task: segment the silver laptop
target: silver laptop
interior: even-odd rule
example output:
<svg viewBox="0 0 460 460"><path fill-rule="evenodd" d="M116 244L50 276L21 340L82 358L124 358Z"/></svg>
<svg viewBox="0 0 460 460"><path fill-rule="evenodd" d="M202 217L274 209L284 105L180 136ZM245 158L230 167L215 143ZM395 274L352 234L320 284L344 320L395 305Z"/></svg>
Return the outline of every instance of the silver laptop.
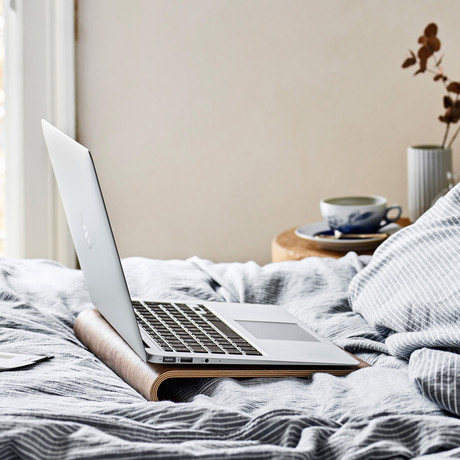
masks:
<svg viewBox="0 0 460 460"><path fill-rule="evenodd" d="M315 366L356 366L358 361L331 343L320 337L282 308L272 305L209 302L205 301L185 302L172 299L158 300L131 299L117 249L93 161L89 150L42 119L44 135L79 261L85 278L92 302L104 317L144 361L190 365L197 364Z"/></svg>

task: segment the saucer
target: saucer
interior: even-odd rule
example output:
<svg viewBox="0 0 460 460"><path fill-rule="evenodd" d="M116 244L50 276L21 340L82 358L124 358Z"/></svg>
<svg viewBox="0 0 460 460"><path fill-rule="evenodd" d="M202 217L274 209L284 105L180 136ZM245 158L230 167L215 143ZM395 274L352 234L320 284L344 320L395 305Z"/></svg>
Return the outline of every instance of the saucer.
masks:
<svg viewBox="0 0 460 460"><path fill-rule="evenodd" d="M357 251L369 251L374 249L382 243L387 237L384 233L391 235L403 227L396 224L390 224L380 229L377 233L382 233L382 237L374 237L366 239L354 239L350 238L344 239L339 239L321 238L321 236L315 236L316 234L329 231L329 226L323 221L305 225L296 229L295 234L301 238L305 239L311 242L316 246L321 249L340 252Z"/></svg>

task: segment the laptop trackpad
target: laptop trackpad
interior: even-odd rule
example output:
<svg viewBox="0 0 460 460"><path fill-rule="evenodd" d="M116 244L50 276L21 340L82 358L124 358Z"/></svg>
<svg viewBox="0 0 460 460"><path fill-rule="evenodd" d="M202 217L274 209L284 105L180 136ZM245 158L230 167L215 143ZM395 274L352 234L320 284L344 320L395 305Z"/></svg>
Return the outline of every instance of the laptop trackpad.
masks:
<svg viewBox="0 0 460 460"><path fill-rule="evenodd" d="M319 340L298 325L294 323L259 321L236 320L236 322L249 332L255 337L259 339L285 340L292 341L298 341L319 342Z"/></svg>

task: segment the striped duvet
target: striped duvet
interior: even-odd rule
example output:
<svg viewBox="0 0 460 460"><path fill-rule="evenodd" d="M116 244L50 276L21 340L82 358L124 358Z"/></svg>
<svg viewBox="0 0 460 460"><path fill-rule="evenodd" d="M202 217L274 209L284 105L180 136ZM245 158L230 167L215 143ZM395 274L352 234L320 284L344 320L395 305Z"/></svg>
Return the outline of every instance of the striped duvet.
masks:
<svg viewBox="0 0 460 460"><path fill-rule="evenodd" d="M349 291L351 304L381 336L391 354L409 361L409 374L426 396L445 409L460 416L460 315L460 184L419 219L415 224L400 231L378 248L370 264L352 280Z"/></svg>
<svg viewBox="0 0 460 460"><path fill-rule="evenodd" d="M261 267L255 264L216 264L196 258L183 261L162 261L132 258L123 261L132 295L147 298L172 298L279 304L307 323L321 334L373 365L344 377L319 374L310 379L213 379L170 383L168 397L184 402L147 402L88 351L74 336L72 328L76 315L90 304L81 273L44 260L0 260L0 351L19 351L54 355L53 359L19 370L0 373L0 459L26 458L31 459L168 458L313 459L460 458L460 421L457 416L459 367L457 334L446 324L446 336L453 338L446 348L439 347L409 330L418 320L388 323L379 313L385 309L374 305L366 286L373 270L391 251L382 247L379 259L365 267L367 260L352 253L338 260L309 258L301 261L272 264ZM436 331L442 335L443 327L438 321ZM459 311L457 296L453 304Z"/></svg>

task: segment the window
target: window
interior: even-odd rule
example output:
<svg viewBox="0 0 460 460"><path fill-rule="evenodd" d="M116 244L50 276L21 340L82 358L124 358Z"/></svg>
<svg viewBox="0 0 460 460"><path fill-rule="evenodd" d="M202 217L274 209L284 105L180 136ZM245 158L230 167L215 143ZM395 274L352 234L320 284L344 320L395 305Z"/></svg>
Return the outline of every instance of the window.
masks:
<svg viewBox="0 0 460 460"><path fill-rule="evenodd" d="M11 257L40 258L54 259L69 266L75 266L76 259L49 162L41 129L41 118L46 119L71 136L75 136L74 53L74 0L3 0L5 23L5 104L6 203L5 207L6 223L6 254Z"/></svg>
<svg viewBox="0 0 460 460"><path fill-rule="evenodd" d="M5 147L4 124L5 107L4 106L5 97L4 88L4 55L5 57L4 48L4 25L3 4L3 0L0 0L0 254L5 254Z"/></svg>

